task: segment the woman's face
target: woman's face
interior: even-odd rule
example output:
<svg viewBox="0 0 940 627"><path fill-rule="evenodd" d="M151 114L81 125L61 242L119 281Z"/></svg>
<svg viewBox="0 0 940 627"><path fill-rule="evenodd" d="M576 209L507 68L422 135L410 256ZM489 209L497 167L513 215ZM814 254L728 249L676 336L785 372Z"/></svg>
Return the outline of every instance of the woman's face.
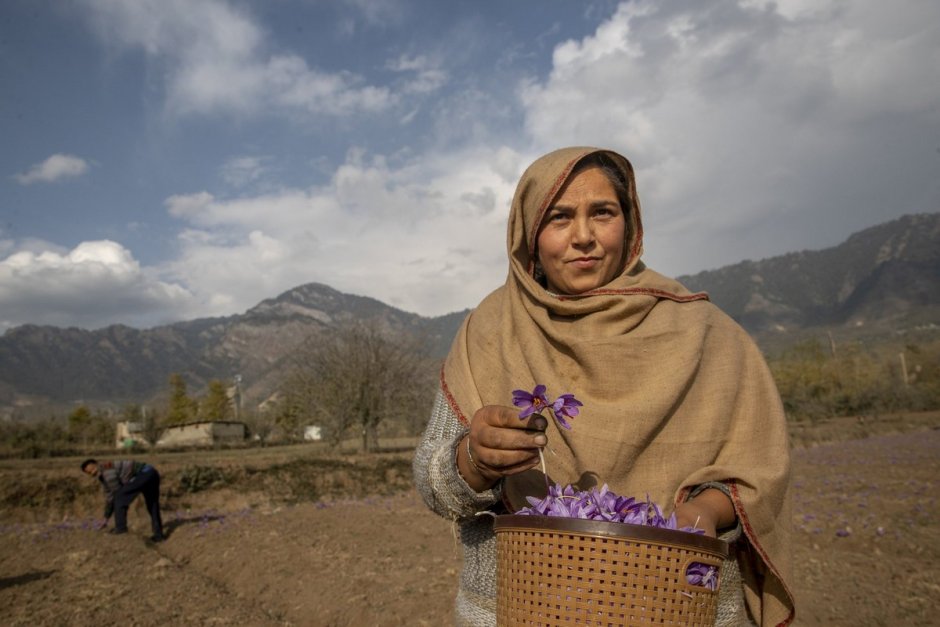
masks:
<svg viewBox="0 0 940 627"><path fill-rule="evenodd" d="M548 291L570 295L580 294L606 285L623 270L626 221L614 187L599 167L589 167L577 173L565 183L556 202L545 214L537 238L537 256L546 276Z"/></svg>

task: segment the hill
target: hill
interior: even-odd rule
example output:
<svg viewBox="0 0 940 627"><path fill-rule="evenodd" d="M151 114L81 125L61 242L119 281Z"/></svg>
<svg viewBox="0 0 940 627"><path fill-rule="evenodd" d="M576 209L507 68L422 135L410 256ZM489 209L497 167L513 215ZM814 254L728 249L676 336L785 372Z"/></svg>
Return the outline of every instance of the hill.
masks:
<svg viewBox="0 0 940 627"><path fill-rule="evenodd" d="M443 357L466 311L430 318L405 312L368 297L344 294L324 284L310 283L263 301L241 315L193 320L143 330L117 325L98 330L25 325L8 330L0 339L0 415L27 415L29 407L86 402L150 402L164 392L170 372L184 373L191 390L200 391L210 379L228 380L240 373L245 398L262 399L274 389L291 351L301 343L340 324L357 321L375 323L393 333L412 333L422 338L431 357ZM839 246L817 251L802 251L757 261L744 261L734 265L678 278L692 289L707 291L715 302L764 344L795 339L802 332L823 329L872 334L889 334L913 328L940 324L940 213L907 216L855 233Z"/></svg>
<svg viewBox="0 0 940 627"><path fill-rule="evenodd" d="M95 404L106 402L119 406L126 402L147 402L164 392L170 373L183 373L191 390L198 391L211 379L231 380L238 373L242 378L245 398L263 398L272 392L286 359L297 345L338 325L355 321L374 323L392 333L413 333L422 339L432 357L444 355L465 312L459 312L435 318L427 318L393 308L374 299L342 293L326 285L310 283L263 301L241 315L193 320L142 330L116 324L100 330L24 325L8 330L0 340L0 407L6 406L6 414L29 415L29 407L84 402Z"/></svg>
<svg viewBox="0 0 940 627"><path fill-rule="evenodd" d="M802 251L757 261L747 260L727 267L678 278L691 289L708 292L712 300L736 320L762 343L772 342L776 336L797 336L802 331L826 328L848 333L883 334L940 323L940 213L911 215L855 233L839 246L817 251Z"/></svg>

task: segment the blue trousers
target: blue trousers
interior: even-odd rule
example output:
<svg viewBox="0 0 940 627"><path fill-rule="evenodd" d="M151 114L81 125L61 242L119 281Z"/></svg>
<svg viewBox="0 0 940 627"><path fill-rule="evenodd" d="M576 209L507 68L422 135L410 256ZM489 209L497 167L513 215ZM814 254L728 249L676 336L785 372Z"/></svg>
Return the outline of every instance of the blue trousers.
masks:
<svg viewBox="0 0 940 627"><path fill-rule="evenodd" d="M163 533L159 502L160 476L156 469L151 466L147 465L127 483L122 486L115 494L114 499L115 531L127 531L127 514L129 507L138 494L143 493L147 510L150 515L153 535L162 537Z"/></svg>

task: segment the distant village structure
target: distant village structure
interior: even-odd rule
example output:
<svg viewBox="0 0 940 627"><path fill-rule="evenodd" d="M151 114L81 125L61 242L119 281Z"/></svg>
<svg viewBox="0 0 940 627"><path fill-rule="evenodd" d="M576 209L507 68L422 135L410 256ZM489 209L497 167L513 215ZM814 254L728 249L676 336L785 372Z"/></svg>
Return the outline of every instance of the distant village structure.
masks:
<svg viewBox="0 0 940 627"><path fill-rule="evenodd" d="M232 421L201 421L172 426L164 429L156 443L156 447L211 446L219 444L234 444L243 442L246 436L247 429L245 423ZM137 445L151 446L143 431L143 425L138 422L121 421L116 424L116 447L120 449L127 448Z"/></svg>

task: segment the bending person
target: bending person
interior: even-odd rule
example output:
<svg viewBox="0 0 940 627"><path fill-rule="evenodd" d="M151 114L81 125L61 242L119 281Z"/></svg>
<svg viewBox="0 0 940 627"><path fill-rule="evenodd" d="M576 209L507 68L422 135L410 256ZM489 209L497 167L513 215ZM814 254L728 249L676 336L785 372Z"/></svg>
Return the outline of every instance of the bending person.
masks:
<svg viewBox="0 0 940 627"><path fill-rule="evenodd" d="M115 521L111 534L123 534L127 532L127 513L131 504L138 494L143 494L147 510L151 518L152 534L150 539L154 542L162 542L164 538L159 501L160 475L154 467L149 464L131 460L108 461L98 462L94 459L87 459L80 465L85 474L98 479L104 490L106 501L104 520L100 526L105 527L113 512Z"/></svg>

